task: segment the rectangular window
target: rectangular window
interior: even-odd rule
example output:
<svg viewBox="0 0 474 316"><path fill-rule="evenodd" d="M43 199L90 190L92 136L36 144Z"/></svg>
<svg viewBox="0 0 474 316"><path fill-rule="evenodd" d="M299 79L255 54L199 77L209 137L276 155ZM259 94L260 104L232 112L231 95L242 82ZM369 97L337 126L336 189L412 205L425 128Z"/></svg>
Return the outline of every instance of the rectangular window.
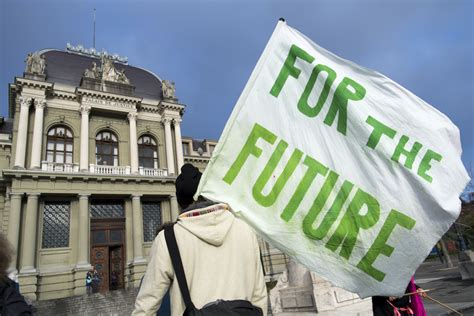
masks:
<svg viewBox="0 0 474 316"><path fill-rule="evenodd" d="M66 202L44 202L43 219L42 248L55 248L68 247L69 245L70 210L70 202L66 201Z"/></svg>
<svg viewBox="0 0 474 316"><path fill-rule="evenodd" d="M183 155L187 156L191 155L189 153L189 143L185 142L183 142L182 145L183 149L182 147L183 151Z"/></svg>
<svg viewBox="0 0 474 316"><path fill-rule="evenodd" d="M154 240L157 230L162 223L161 212L161 207L160 202L142 202L143 215L143 219L144 241L147 242L151 242Z"/></svg>
<svg viewBox="0 0 474 316"><path fill-rule="evenodd" d="M209 145L209 152L211 156L215 148L215 145Z"/></svg>

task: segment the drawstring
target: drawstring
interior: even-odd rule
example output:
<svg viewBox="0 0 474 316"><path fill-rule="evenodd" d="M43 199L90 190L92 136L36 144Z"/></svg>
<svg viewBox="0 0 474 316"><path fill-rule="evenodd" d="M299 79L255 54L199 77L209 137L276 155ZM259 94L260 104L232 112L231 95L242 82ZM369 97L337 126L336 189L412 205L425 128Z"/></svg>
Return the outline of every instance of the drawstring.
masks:
<svg viewBox="0 0 474 316"><path fill-rule="evenodd" d="M386 301L393 307L394 311L394 316L401 316L401 315L400 311L404 311L408 312L409 315L414 315L414 314L413 310L409 307L403 308L405 307L402 307L398 308L393 305L389 300Z"/></svg>

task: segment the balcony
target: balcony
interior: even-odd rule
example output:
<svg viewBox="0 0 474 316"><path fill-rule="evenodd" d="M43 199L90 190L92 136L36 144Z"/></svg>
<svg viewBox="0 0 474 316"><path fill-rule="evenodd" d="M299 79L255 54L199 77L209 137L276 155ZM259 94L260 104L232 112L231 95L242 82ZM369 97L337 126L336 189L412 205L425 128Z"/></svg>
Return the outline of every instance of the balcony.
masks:
<svg viewBox="0 0 474 316"><path fill-rule="evenodd" d="M42 161L41 168L42 171L51 172L75 173L79 172L79 166L78 164L58 163L52 162Z"/></svg>
<svg viewBox="0 0 474 316"><path fill-rule="evenodd" d="M111 175L133 175L130 166L113 166L90 164L89 167L88 173L94 174ZM58 163L42 161L41 170L45 172L62 173L78 173L80 172L78 164ZM166 169L159 169L139 167L138 174L142 176L153 177L165 177L169 175Z"/></svg>

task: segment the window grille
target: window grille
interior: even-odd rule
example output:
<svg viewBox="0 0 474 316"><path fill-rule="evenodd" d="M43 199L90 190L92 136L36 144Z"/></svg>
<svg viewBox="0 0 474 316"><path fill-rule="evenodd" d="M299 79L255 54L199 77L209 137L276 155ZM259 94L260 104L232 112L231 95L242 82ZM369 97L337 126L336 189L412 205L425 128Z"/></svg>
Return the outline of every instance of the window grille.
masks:
<svg viewBox="0 0 474 316"><path fill-rule="evenodd" d="M42 248L52 248L69 247L70 208L70 202L45 202L44 206L43 215Z"/></svg>
<svg viewBox="0 0 474 316"><path fill-rule="evenodd" d="M118 202L92 202L90 205L90 212L91 218L121 218L125 217L123 204Z"/></svg>
<svg viewBox="0 0 474 316"><path fill-rule="evenodd" d="M143 214L143 218L144 242L150 242L154 240L158 228L162 223L161 212L161 208L159 203L153 202L155 203L150 203L144 202L146 203L142 203Z"/></svg>

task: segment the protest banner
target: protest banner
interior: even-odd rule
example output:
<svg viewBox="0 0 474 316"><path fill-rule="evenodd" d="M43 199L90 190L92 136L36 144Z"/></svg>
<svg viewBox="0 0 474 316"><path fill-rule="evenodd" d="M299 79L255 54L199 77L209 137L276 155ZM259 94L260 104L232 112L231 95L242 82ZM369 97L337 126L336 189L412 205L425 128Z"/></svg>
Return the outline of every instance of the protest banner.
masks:
<svg viewBox="0 0 474 316"><path fill-rule="evenodd" d="M415 271L436 243L459 215L460 207L459 195L468 181L468 175L460 159L461 148L458 128L443 114L387 77L340 58L318 46L302 34L280 21L257 64L228 121L196 193L212 200L228 203L234 212L245 220L267 241L330 282L365 297L375 295L401 295Z"/></svg>

